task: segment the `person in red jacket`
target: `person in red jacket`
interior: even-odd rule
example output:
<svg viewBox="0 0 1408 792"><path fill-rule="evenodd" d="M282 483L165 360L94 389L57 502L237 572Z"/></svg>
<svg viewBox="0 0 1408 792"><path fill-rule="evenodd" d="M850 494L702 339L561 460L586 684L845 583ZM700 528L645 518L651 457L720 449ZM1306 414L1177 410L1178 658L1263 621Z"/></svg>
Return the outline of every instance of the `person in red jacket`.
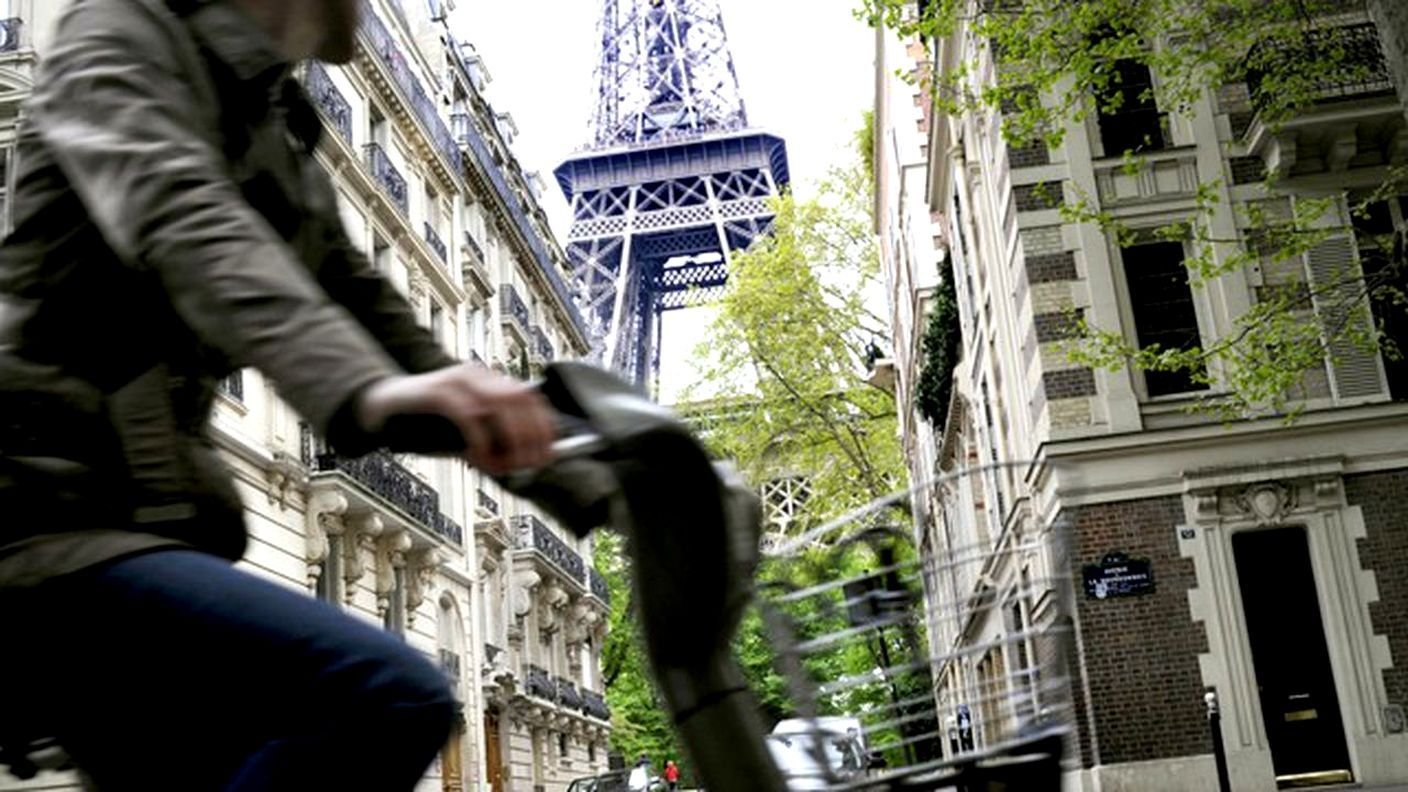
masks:
<svg viewBox="0 0 1408 792"><path fill-rule="evenodd" d="M677 789L680 777L680 772L678 767L673 760L668 760L664 772L664 780L668 783L669 789L673 791Z"/></svg>

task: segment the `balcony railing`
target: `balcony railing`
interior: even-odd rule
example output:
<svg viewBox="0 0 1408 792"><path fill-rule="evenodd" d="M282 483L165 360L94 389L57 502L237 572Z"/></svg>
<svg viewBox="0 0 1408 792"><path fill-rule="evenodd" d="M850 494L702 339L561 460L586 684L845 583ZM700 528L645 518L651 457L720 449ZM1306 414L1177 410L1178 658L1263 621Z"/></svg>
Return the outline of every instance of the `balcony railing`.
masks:
<svg viewBox="0 0 1408 792"><path fill-rule="evenodd" d="M583 700L574 683L567 679L560 677L556 679L557 687L557 699L565 708L575 711L580 711L583 707Z"/></svg>
<svg viewBox="0 0 1408 792"><path fill-rule="evenodd" d="M487 262L483 249L470 233L464 231L465 246L470 252L478 264L486 266Z"/></svg>
<svg viewBox="0 0 1408 792"><path fill-rule="evenodd" d="M526 689L529 695L556 702L558 697L558 691L552 679L546 670L534 665L528 665L525 683Z"/></svg>
<svg viewBox="0 0 1408 792"><path fill-rule="evenodd" d="M520 550L533 550L541 554L566 575L577 582L586 584L586 566L580 556L555 534L543 522L533 515L517 515L510 520L514 533L515 547Z"/></svg>
<svg viewBox="0 0 1408 792"><path fill-rule="evenodd" d="M428 244L437 255L442 263L448 264L449 259L447 247L434 227L428 221L424 225L424 230L425 238Z"/></svg>
<svg viewBox="0 0 1408 792"><path fill-rule="evenodd" d="M1246 79L1254 107L1261 109L1276 101L1276 94L1281 88L1267 82L1269 75L1260 64L1283 63L1324 63L1328 60L1336 66L1314 82L1309 99L1324 101L1393 92L1394 88L1375 26L1371 22L1351 25L1310 29L1293 41L1263 43L1251 52Z"/></svg>
<svg viewBox="0 0 1408 792"><path fill-rule="evenodd" d="M14 52L19 50L23 31L23 20L17 16L0 20L0 52Z"/></svg>
<svg viewBox="0 0 1408 792"><path fill-rule="evenodd" d="M340 472L399 510L426 530L460 546L464 543L463 529L459 524L439 511L439 496L436 490L423 482L385 452L377 452L356 458L345 457L328 451L313 434L311 428L305 423L302 428L301 449L304 463L315 473Z"/></svg>
<svg viewBox="0 0 1408 792"><path fill-rule="evenodd" d="M500 514L499 502L482 489L478 489L476 493L477 503L478 507L488 513L496 516Z"/></svg>
<svg viewBox="0 0 1408 792"><path fill-rule="evenodd" d="M611 595L608 583L605 578L595 567L589 569L589 579L590 589L593 595L602 602L609 606L611 601Z"/></svg>
<svg viewBox="0 0 1408 792"><path fill-rule="evenodd" d="M219 390L237 401L243 402L244 396L244 382L242 370L237 370L218 381L217 386Z"/></svg>
<svg viewBox="0 0 1408 792"><path fill-rule="evenodd" d="M305 78L305 88L313 103L323 114L332 128L349 144L353 142L351 106L333 82L326 70L319 62L309 60Z"/></svg>
<svg viewBox="0 0 1408 792"><path fill-rule="evenodd" d="M555 350L542 328L537 325L533 325L530 329L534 355L545 363L553 360L556 356Z"/></svg>
<svg viewBox="0 0 1408 792"><path fill-rule="evenodd" d="M434 531L439 535L459 546L463 546L464 542L464 532L462 527L455 521L442 513L439 513L433 526Z"/></svg>
<svg viewBox="0 0 1408 792"><path fill-rule="evenodd" d="M610 710L603 696L592 691L584 690L581 692L582 704L582 710L584 714L602 721L610 721Z"/></svg>
<svg viewBox="0 0 1408 792"><path fill-rule="evenodd" d="M443 155L453 171L458 174L462 167L462 156L453 136L441 118L436 104L427 93L389 32L376 14L370 3L364 0L361 28L377 58L386 69L408 104L414 115L425 129L439 152Z"/></svg>
<svg viewBox="0 0 1408 792"><path fill-rule="evenodd" d="M407 185L405 179L394 166L385 150L378 143L370 143L365 146L367 165L375 181L379 184L402 215L408 214L409 207Z"/></svg>
<svg viewBox="0 0 1408 792"><path fill-rule="evenodd" d="M503 315L517 321L521 332L527 337L530 325L529 312L526 305L518 294L516 288L511 284L505 283L500 286L500 307Z"/></svg>
<svg viewBox="0 0 1408 792"><path fill-rule="evenodd" d="M586 333L586 326L576 306L573 295L569 290L541 234L521 205L515 191L508 183L502 166L498 164L489 144L483 136L476 125L471 122L465 124L463 129L464 135L460 140L487 179L527 245L540 269L545 275L576 327L582 332Z"/></svg>

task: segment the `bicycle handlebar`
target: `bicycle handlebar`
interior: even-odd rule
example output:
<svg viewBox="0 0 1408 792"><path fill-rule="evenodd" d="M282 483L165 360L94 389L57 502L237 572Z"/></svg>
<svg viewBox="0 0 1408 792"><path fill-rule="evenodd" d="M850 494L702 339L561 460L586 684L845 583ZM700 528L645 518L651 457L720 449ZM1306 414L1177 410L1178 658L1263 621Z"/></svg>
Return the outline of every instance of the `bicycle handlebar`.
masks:
<svg viewBox="0 0 1408 792"><path fill-rule="evenodd" d="M542 470L524 471L497 478L511 492L534 502L580 536L607 524L624 535L634 567L633 584L651 665L675 724L705 784L708 789L784 792L787 788L768 750L759 704L732 656L732 639L751 594L761 522L761 506L756 495L712 461L681 419L609 372L577 362L551 364L539 389L561 417L562 437L553 447L557 457ZM462 435L450 421L435 416L403 415L388 420L383 434L390 450L411 453L458 453L464 450Z"/></svg>

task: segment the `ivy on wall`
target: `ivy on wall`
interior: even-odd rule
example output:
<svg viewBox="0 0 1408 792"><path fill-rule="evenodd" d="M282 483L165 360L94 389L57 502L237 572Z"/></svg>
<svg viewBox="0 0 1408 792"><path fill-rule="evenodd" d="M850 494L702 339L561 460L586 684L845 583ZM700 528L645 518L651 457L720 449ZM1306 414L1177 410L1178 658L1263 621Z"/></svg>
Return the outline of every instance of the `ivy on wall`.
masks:
<svg viewBox="0 0 1408 792"><path fill-rule="evenodd" d="M922 417L936 428L942 430L946 419L952 390L954 368L958 362L961 350L961 332L956 294L951 273L946 273L935 294L934 303L930 311L922 342L922 363L916 390L916 407Z"/></svg>

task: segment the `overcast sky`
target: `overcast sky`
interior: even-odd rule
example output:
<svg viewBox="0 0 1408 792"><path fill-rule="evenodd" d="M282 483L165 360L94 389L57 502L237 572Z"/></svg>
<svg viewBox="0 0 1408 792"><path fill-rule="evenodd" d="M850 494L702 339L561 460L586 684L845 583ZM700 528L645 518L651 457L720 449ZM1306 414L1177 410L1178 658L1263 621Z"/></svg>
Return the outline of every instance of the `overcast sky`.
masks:
<svg viewBox="0 0 1408 792"><path fill-rule="evenodd" d="M873 100L873 32L851 15L857 0L719 0L750 124L781 135L787 142L794 190L804 197L829 168L852 157L852 137ZM550 173L566 156L587 142L591 100L595 92L593 69L598 55L596 27L601 0L538 0L534 2L498 2L494 0L459 0L452 21L457 38L471 42L483 56L493 81L486 94L497 111L512 113L520 132L513 150L527 171L540 171L548 189L543 204L560 239L566 238L567 207ZM689 377L685 362L696 343L702 318L668 315L661 394L663 401Z"/></svg>

